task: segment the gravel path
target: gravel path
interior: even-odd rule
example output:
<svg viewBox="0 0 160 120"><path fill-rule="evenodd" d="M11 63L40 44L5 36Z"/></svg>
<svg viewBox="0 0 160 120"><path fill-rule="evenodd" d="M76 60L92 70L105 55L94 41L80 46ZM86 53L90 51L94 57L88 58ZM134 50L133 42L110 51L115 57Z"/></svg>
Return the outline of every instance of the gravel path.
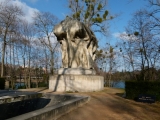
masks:
<svg viewBox="0 0 160 120"><path fill-rule="evenodd" d="M86 104L73 111L69 112L71 113L66 114L57 120L160 120L160 103L155 103L151 104L135 102L136 101L126 99L119 96L121 92L122 94L124 91L120 89L109 88L105 88L104 90L100 92L84 93L76 93L79 94L84 95L88 95L91 97L90 101Z"/></svg>

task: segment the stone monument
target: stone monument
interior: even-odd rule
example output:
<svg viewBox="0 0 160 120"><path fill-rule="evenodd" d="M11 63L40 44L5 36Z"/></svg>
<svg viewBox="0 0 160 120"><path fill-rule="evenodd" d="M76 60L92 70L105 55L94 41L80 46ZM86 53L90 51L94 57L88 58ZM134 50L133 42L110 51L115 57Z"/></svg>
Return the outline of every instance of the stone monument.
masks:
<svg viewBox="0 0 160 120"><path fill-rule="evenodd" d="M83 23L68 17L67 18L54 27L54 33L61 46L62 54L62 65L60 69L58 70L58 74L56 75L50 76L49 81L49 89L53 90L54 91L81 91L79 92L95 91L102 90L104 85L104 78L101 76L96 75L96 73L93 67L94 65L95 53L97 49L97 44L98 46L97 40L93 32L84 24Z"/></svg>

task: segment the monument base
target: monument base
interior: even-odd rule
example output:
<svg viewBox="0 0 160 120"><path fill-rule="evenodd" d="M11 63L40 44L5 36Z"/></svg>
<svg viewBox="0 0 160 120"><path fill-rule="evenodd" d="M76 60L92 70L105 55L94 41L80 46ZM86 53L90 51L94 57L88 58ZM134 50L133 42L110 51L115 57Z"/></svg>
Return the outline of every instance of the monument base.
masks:
<svg viewBox="0 0 160 120"><path fill-rule="evenodd" d="M67 75L95 75L96 73L94 69L90 69L78 68L61 68L58 70L58 74Z"/></svg>
<svg viewBox="0 0 160 120"><path fill-rule="evenodd" d="M90 92L103 90L104 86L104 78L103 76L93 75L52 75L54 76L50 76L49 81L49 89L54 91L61 92L69 91L76 92Z"/></svg>

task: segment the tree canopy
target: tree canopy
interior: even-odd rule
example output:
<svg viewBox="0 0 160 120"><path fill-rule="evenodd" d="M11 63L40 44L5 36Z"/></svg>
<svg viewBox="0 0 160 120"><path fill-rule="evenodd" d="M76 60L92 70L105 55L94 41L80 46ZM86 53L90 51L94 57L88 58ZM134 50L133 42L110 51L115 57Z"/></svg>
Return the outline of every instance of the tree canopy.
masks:
<svg viewBox="0 0 160 120"><path fill-rule="evenodd" d="M108 29L107 28L107 21L112 19L114 18L110 15L108 10L107 9L107 0L68 0L69 2L69 7L71 11L71 15L70 16L84 23L87 27L92 28L93 31L95 32L99 32L104 34L105 36L106 34Z"/></svg>

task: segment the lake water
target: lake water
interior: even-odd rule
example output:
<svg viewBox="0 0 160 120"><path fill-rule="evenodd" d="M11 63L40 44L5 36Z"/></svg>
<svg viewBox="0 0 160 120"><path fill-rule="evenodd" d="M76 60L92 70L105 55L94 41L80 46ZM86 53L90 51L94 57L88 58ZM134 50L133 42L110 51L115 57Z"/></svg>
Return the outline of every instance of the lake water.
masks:
<svg viewBox="0 0 160 120"><path fill-rule="evenodd" d="M112 87L116 88L120 88L124 89L125 87L125 81L111 81L111 83ZM18 86L20 86L20 83L16 83L15 85L17 86L15 87L17 90ZM24 83L21 83L21 86L24 86Z"/></svg>
<svg viewBox="0 0 160 120"><path fill-rule="evenodd" d="M18 89L19 86L24 86L26 84L22 83L15 83L15 89Z"/></svg>
<svg viewBox="0 0 160 120"><path fill-rule="evenodd" d="M123 88L124 90L125 86L125 81L113 81L111 82L112 86L112 87L117 88Z"/></svg>

